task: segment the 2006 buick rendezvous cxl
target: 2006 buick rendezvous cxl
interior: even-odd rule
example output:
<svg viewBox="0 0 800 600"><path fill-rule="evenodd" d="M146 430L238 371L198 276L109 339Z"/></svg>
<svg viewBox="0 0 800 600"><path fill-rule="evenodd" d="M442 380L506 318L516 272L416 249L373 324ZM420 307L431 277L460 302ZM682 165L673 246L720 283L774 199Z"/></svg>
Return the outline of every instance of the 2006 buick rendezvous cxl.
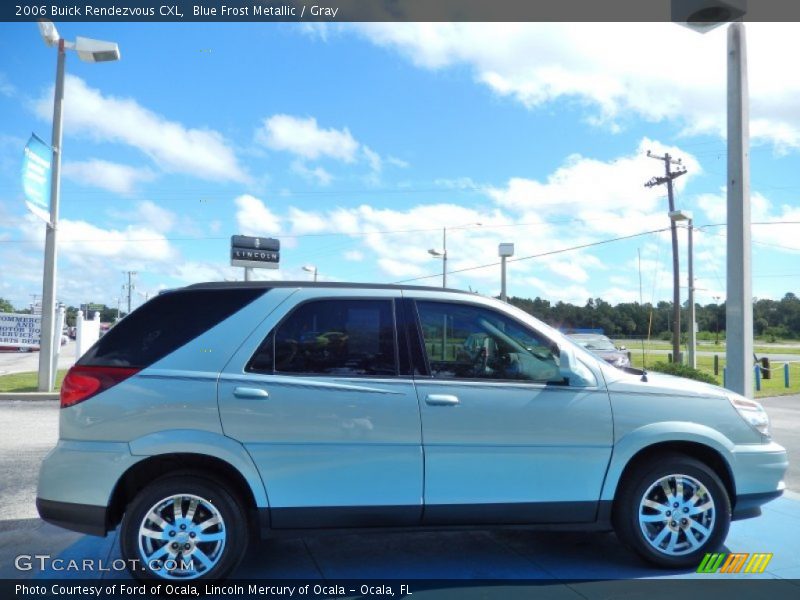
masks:
<svg viewBox="0 0 800 600"><path fill-rule="evenodd" d="M407 286L257 282L197 284L160 295L133 312L96 343L67 374L61 391L60 440L41 465L37 504L41 518L66 528L101 536L119 526L122 553L137 577L174 579L219 578L228 575L242 559L250 532L269 535L323 528L444 528L450 526L535 526L614 530L622 541L650 562L666 567L693 566L723 543L731 520L759 515L761 505L783 493L787 452L770 439L768 419L761 405L722 388L670 376L615 369L519 309L472 293Z"/></svg>

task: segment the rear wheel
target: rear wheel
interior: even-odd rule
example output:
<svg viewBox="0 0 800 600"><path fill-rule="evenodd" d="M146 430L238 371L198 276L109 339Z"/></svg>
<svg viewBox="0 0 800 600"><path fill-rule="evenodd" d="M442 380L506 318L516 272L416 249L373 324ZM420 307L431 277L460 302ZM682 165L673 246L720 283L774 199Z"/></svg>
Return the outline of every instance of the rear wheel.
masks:
<svg viewBox="0 0 800 600"><path fill-rule="evenodd" d="M730 500L724 486L715 472L702 462L684 455L672 454L656 458L657 464L642 464L635 468L624 483L615 502L614 517L615 528L619 537L648 561L664 568L696 567L706 552L713 552L721 546L729 529L731 514Z"/></svg>
<svg viewBox="0 0 800 600"><path fill-rule="evenodd" d="M244 555L249 540L244 510L239 500L219 483L198 475L168 475L157 480L143 489L129 505L122 521L120 543L123 556L128 563L134 576L144 579L174 580L219 579L226 577L239 563Z"/></svg>

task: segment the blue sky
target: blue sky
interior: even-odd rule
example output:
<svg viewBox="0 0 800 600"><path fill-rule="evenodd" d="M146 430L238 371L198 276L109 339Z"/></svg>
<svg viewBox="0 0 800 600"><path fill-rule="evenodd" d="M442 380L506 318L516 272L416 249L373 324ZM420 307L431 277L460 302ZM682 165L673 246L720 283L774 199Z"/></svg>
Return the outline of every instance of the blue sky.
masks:
<svg viewBox="0 0 800 600"><path fill-rule="evenodd" d="M237 233L281 238L281 270L258 270L257 278L308 279L303 265L316 265L320 279L441 284L441 263L426 251L441 247L442 227L448 227L449 285L499 294L499 266L468 270L497 260L497 243L514 241L518 258L668 227L666 189L646 189L643 182L663 172L663 164L645 156L647 150L681 157L689 173L677 180L676 206L693 212L697 227L725 222L725 29L702 36L672 24L357 24L353 25L57 23L64 39L82 36L119 42L121 62L89 65L69 54L65 114L58 297L66 303L117 302L126 270L138 272L136 304L161 289L207 280L241 279L243 270L229 267L229 236ZM0 295L23 307L40 293L44 226L24 206L20 174L22 150L32 131L49 141L56 52L43 44L33 24L3 24L0 39ZM751 105L753 221L799 221L800 75L786 61L800 50L797 24L749 24ZM638 253L641 257L644 302L671 298L669 233L662 233L509 263L509 294L583 303L591 296L614 302L639 300ZM799 290L800 224L753 226L754 296L775 298ZM725 295L725 228L714 226L696 231L697 300L705 304ZM686 236L680 238L682 277L685 286Z"/></svg>

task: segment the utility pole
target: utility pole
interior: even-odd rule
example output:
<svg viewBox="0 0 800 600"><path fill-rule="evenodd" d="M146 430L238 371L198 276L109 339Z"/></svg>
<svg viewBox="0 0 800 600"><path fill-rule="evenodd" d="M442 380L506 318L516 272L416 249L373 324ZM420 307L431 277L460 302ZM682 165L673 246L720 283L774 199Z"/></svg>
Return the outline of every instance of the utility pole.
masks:
<svg viewBox="0 0 800 600"><path fill-rule="evenodd" d="M688 244L689 248L688 265L688 281L689 285L688 296L689 300L688 325L689 366L696 369L697 365L696 331L695 298L695 283L693 269L693 221L690 217L688 221Z"/></svg>
<svg viewBox="0 0 800 600"><path fill-rule="evenodd" d="M727 258L726 342L727 388L749 398L753 397L754 382L753 359L753 316L751 234L749 133L749 97L745 29L743 23L733 23L728 27L727 49Z"/></svg>
<svg viewBox="0 0 800 600"><path fill-rule="evenodd" d="M447 287L446 281L447 269L447 257L446 234L446 227L443 227L443 248L442 263L443 267L442 276L442 287L445 288Z"/></svg>
<svg viewBox="0 0 800 600"><path fill-rule="evenodd" d="M671 219L671 232L673 263L673 341L673 360L679 363L680 353L680 300L679 277L679 262L677 232L676 222ZM648 150L647 156L665 162L665 177L652 177L644 186L649 188L667 183L669 213L675 212L673 188L673 180L686 173L686 169L681 167L682 163L681 159L674 159L667 153L663 156L657 156ZM683 169L673 172L671 171L671 165L676 165Z"/></svg>
<svg viewBox="0 0 800 600"><path fill-rule="evenodd" d="M131 314L132 300L132 293L134 286L132 279L138 273L134 271L128 271L127 274L128 279L127 288L127 314Z"/></svg>

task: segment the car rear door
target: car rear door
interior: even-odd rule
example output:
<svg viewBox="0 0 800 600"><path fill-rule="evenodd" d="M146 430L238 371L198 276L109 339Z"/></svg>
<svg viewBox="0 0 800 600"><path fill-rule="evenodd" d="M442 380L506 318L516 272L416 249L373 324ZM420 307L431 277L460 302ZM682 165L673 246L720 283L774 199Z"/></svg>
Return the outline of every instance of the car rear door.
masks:
<svg viewBox="0 0 800 600"><path fill-rule="evenodd" d="M423 473L419 408L413 381L408 369L406 341L398 346L393 292L388 290L308 288L299 290L292 298L291 308L268 318L248 340L219 377L219 403L224 433L242 442L255 461L268 492L272 528L323 527L418 524L421 520Z"/></svg>

